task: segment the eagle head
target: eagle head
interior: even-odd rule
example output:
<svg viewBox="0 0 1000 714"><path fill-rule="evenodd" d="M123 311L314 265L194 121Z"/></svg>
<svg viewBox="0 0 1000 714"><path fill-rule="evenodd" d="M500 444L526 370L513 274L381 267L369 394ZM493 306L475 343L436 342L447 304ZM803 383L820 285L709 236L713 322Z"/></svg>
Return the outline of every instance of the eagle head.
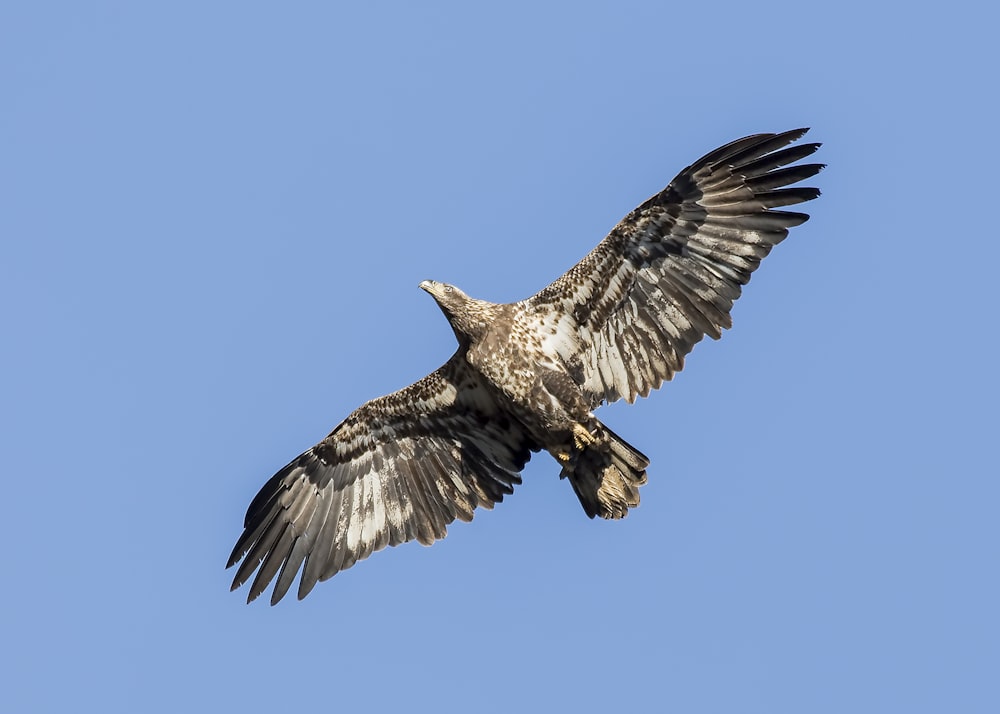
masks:
<svg viewBox="0 0 1000 714"><path fill-rule="evenodd" d="M429 293L436 301L445 312L449 312L449 307L453 311L466 303L469 299L467 295L458 288L452 285L431 280L426 280L420 283L419 287Z"/></svg>
<svg viewBox="0 0 1000 714"><path fill-rule="evenodd" d="M487 310L483 307L486 303L470 298L460 289L452 285L430 280L425 280L418 286L433 297L452 326L460 342L465 338L474 338L482 332L488 321Z"/></svg>

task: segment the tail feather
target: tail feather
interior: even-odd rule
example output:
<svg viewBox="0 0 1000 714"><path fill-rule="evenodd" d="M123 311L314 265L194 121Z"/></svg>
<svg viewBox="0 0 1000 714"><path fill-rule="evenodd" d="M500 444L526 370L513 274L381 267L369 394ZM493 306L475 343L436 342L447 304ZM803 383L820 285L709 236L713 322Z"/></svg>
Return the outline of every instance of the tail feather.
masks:
<svg viewBox="0 0 1000 714"><path fill-rule="evenodd" d="M570 463L565 466L562 475L568 478L586 513L591 519L598 515L606 519L620 519L626 516L629 510L640 503L639 488L647 482L645 470L649 464L648 458L605 426L601 425L595 443L576 453Z"/></svg>

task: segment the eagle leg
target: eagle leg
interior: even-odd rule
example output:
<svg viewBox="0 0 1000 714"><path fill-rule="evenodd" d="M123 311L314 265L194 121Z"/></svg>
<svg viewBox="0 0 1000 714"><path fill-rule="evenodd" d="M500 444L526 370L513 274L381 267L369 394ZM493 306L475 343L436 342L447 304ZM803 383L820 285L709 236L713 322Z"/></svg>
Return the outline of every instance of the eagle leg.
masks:
<svg viewBox="0 0 1000 714"><path fill-rule="evenodd" d="M576 423L572 425L573 446L563 450L553 450L550 452L564 468L560 478L565 478L567 474L572 471L572 465L576 460L580 452L584 451L593 444L597 443L597 439L581 423Z"/></svg>
<svg viewBox="0 0 1000 714"><path fill-rule="evenodd" d="M575 449L582 451L587 447L595 443L597 439L581 424L577 423L572 426Z"/></svg>
<svg viewBox="0 0 1000 714"><path fill-rule="evenodd" d="M593 444L597 443L597 439L587 429L583 424L573 424L573 446L564 450L554 451L550 452L563 467L563 470L569 469L572 470L571 465L576 459L577 454Z"/></svg>

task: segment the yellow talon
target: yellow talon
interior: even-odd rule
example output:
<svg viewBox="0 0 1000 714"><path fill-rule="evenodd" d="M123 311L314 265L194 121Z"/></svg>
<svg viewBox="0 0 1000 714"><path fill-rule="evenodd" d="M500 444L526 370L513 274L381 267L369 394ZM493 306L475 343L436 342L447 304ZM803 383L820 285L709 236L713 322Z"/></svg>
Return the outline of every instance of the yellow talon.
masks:
<svg viewBox="0 0 1000 714"><path fill-rule="evenodd" d="M574 442L577 449L582 450L586 447L596 442L596 440L584 426L580 424L573 424L573 430Z"/></svg>

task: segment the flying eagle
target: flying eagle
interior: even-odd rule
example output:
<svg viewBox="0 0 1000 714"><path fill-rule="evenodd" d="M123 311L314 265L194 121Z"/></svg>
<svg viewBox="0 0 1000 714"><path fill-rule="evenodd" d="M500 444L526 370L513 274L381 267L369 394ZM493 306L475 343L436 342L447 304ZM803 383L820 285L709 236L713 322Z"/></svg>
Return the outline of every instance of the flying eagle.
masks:
<svg viewBox="0 0 1000 714"><path fill-rule="evenodd" d="M795 164L816 151L820 143L792 144L807 132L805 128L778 134L758 134L729 143L686 167L667 187L632 211L581 261L545 289L520 303L496 304L472 298L452 285L427 280L419 285L433 297L453 328L459 348L441 368L406 388L363 404L322 440L272 476L253 500L227 567L240 563L231 588L235 590L256 572L247 601L255 600L277 576L270 603L275 604L284 596L301 569L297 597L304 598L315 585L385 547L415 540L427 546L446 535L446 526L457 518L469 522L478 506L489 509L511 492L532 452L545 450L555 457L589 517L620 519L637 504L650 460L594 417L599 405L646 395L682 369L684 358L706 334L716 339L731 325L730 310L759 263L807 214L773 209L810 201L821 194L816 188L789 187L820 172L821 164Z"/></svg>

